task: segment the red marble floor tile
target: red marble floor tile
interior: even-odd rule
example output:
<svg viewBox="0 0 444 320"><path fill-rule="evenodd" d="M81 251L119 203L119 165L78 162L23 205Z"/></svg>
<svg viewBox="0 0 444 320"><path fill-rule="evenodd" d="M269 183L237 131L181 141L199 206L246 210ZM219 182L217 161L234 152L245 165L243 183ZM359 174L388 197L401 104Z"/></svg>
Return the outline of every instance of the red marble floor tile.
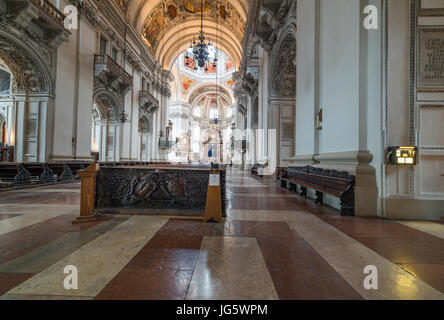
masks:
<svg viewBox="0 0 444 320"><path fill-rule="evenodd" d="M197 236L169 235L168 236L156 235L146 244L128 264L125 268L132 269L141 269L184 270L193 271L195 266L201 245L202 237Z"/></svg>
<svg viewBox="0 0 444 320"><path fill-rule="evenodd" d="M419 278L431 286L440 291L444 294L444 265L436 264L400 264L399 266L403 269Z"/></svg>
<svg viewBox="0 0 444 320"><path fill-rule="evenodd" d="M0 263L17 258L39 247L57 239L68 232L73 232L86 230L106 220L78 225L73 225L72 220L76 217L72 215L61 215L27 227L15 231L0 235Z"/></svg>
<svg viewBox="0 0 444 320"><path fill-rule="evenodd" d="M363 299L322 257L303 240L299 239L273 238L257 238L258 243L280 299L287 300L356 300Z"/></svg>
<svg viewBox="0 0 444 320"><path fill-rule="evenodd" d="M326 215L316 215L320 218L342 232L353 238L374 251L394 263L401 263L440 264L444 264L444 240L434 236L412 228L403 225L396 222L373 218L345 217L338 219L337 217Z"/></svg>
<svg viewBox="0 0 444 320"><path fill-rule="evenodd" d="M346 217L339 219L330 215L318 215L321 219L333 226L342 232L354 238L362 237L363 238L374 238L372 237L381 238L419 238L424 239L432 237L425 233L403 225L394 221L383 220L376 218Z"/></svg>
<svg viewBox="0 0 444 320"><path fill-rule="evenodd" d="M199 237L216 235L216 232L212 224L204 223L202 219L170 219L157 233L157 235L162 236L170 236L174 235L179 236L197 236Z"/></svg>
<svg viewBox="0 0 444 320"><path fill-rule="evenodd" d="M17 286L23 282L35 275L33 274L27 274L5 273L0 273L0 296L4 294L8 291Z"/></svg>
<svg viewBox="0 0 444 320"><path fill-rule="evenodd" d="M283 222L254 221L253 221L226 221L224 225L224 236L229 237L248 237L267 238L271 237L276 238L291 238L298 237L289 227L287 223Z"/></svg>
<svg viewBox="0 0 444 320"><path fill-rule="evenodd" d="M124 268L94 299L101 300L185 300L192 275L192 271L172 270L148 269L128 269Z"/></svg>
<svg viewBox="0 0 444 320"><path fill-rule="evenodd" d="M425 234L428 237L416 238L356 238L357 241L394 263L411 264L444 264L444 240L433 236L429 236Z"/></svg>

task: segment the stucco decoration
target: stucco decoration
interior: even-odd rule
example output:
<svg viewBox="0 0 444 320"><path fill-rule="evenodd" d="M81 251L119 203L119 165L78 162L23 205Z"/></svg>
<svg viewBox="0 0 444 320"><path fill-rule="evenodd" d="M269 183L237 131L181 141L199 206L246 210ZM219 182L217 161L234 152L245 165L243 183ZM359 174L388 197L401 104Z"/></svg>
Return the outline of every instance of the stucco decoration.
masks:
<svg viewBox="0 0 444 320"><path fill-rule="evenodd" d="M163 35L179 24L194 18L198 18L198 16L201 12L200 1L186 0L187 1L173 0L169 0L161 3L152 10L145 21L142 33L148 46L156 50L158 44ZM203 5L205 18L214 20L225 26L232 31L235 36L241 41L243 36L245 23L241 17L227 0L205 0Z"/></svg>
<svg viewBox="0 0 444 320"><path fill-rule="evenodd" d="M141 134L146 134L151 132L152 124L151 118L143 114L144 115L139 116L138 127L138 132Z"/></svg>
<svg viewBox="0 0 444 320"><path fill-rule="evenodd" d="M296 68L294 63L293 63L296 57L296 40L292 32L287 32L283 37L283 39L277 48L275 56L277 57L274 66L272 76L272 94L277 96L288 97L292 97L295 95L296 83Z"/></svg>
<svg viewBox="0 0 444 320"><path fill-rule="evenodd" d="M101 120L119 121L119 116L121 112L121 104L119 96L111 92L104 87L99 87L95 89L93 98L96 106L99 118Z"/></svg>
<svg viewBox="0 0 444 320"><path fill-rule="evenodd" d="M26 45L18 39L15 39L13 35L1 30L0 31L0 59L3 60L13 75L12 80L12 93L52 93L52 80L50 74L42 56L35 50L32 45Z"/></svg>

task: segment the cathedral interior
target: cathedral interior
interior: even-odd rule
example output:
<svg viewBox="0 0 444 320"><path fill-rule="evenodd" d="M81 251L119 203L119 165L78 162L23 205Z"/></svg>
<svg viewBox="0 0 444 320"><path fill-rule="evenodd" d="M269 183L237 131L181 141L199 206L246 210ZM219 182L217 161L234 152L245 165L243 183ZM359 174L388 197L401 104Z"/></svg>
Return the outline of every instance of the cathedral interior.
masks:
<svg viewBox="0 0 444 320"><path fill-rule="evenodd" d="M444 300L444 0L0 0L0 300Z"/></svg>

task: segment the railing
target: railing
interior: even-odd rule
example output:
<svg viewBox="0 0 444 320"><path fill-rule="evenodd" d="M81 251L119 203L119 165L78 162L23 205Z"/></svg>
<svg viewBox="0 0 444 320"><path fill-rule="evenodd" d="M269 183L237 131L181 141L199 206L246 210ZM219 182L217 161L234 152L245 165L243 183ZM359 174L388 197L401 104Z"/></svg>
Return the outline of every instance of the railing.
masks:
<svg viewBox="0 0 444 320"><path fill-rule="evenodd" d="M124 82L132 84L132 76L128 73L107 54L95 54L95 59L94 61L95 65L106 65L109 70L117 74L121 77Z"/></svg>
<svg viewBox="0 0 444 320"><path fill-rule="evenodd" d="M13 162L14 160L14 147L10 146L8 147L0 147L0 162Z"/></svg>
<svg viewBox="0 0 444 320"><path fill-rule="evenodd" d="M142 98L147 98L149 101L157 106L159 106L159 100L154 97L149 91L141 90L139 93L139 97Z"/></svg>
<svg viewBox="0 0 444 320"><path fill-rule="evenodd" d="M173 141L161 140L159 142L159 148L164 149L168 149L172 148L175 144L177 142Z"/></svg>
<svg viewBox="0 0 444 320"><path fill-rule="evenodd" d="M42 11L47 17L51 19L62 28L64 28L64 25L65 15L60 11L52 4L47 0L29 0L29 1Z"/></svg>

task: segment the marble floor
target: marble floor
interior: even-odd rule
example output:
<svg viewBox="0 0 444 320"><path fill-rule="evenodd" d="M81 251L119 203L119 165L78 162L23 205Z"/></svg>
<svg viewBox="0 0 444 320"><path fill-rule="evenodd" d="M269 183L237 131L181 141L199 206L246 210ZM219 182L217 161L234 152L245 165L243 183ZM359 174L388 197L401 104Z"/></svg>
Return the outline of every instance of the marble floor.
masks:
<svg viewBox="0 0 444 320"><path fill-rule="evenodd" d="M234 170L227 173L227 220L220 224L205 224L198 219L157 216L101 216L96 222L77 225L70 224L79 212L79 182L0 192L0 299L230 299L433 299L444 299L444 224L436 222L392 221L368 218L342 217L334 210L300 198L294 193L280 187L277 181L268 177L262 179ZM378 290L367 290L364 286L365 266L375 266L378 271ZM70 264L78 269L78 290L64 288L65 268Z"/></svg>

